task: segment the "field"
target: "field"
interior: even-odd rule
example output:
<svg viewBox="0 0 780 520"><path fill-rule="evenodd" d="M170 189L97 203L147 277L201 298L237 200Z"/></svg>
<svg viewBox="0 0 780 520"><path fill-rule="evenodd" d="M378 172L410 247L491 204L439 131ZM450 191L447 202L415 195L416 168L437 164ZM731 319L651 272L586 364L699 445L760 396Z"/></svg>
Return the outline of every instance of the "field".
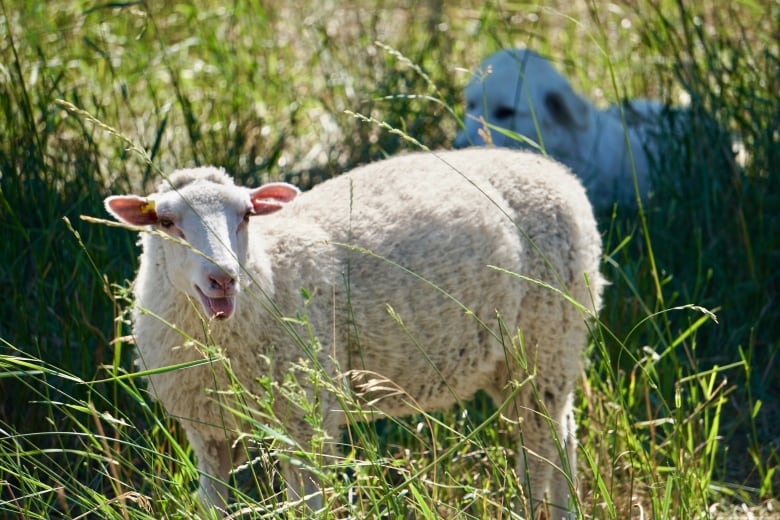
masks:
<svg viewBox="0 0 780 520"><path fill-rule="evenodd" d="M577 396L581 497L578 518L780 518L780 303L780 4L775 0L617 0L487 2L397 1L114 2L0 0L0 317L0 518L187 518L199 515L194 493L198 476L190 450L175 421L156 405L135 373L129 319L130 285L138 262L135 233L83 220L82 215L106 218L101 201L109 194L150 192L164 171L207 163L224 166L244 185L283 179L307 188L356 165L409 150L449 147L462 121L461 92L481 58L501 47L528 46L550 57L577 90L601 107L635 96L688 104L740 141L747 152L743 163L716 161L719 135L694 131L680 145L691 160L670 159L656 174L657 192L641 210L598 215L604 242L603 274L610 280L603 312L594 327ZM510 505L523 499L509 468L513 454L499 448L511 425L495 416L496 408L479 396L458 409L401 420L351 424L343 434L356 448L342 450L343 460L321 468L330 501L317 518L513 518ZM277 499L280 478L269 454L283 452L284 431L276 425L249 433L248 443L264 446L255 462L235 475L235 518L297 518L302 512Z"/></svg>

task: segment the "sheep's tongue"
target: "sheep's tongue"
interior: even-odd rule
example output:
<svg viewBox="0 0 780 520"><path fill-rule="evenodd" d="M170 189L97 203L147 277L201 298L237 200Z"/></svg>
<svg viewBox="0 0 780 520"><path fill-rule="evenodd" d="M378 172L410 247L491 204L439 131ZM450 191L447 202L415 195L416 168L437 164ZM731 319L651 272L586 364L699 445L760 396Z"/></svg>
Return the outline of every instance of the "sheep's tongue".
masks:
<svg viewBox="0 0 780 520"><path fill-rule="evenodd" d="M206 300L212 317L219 319L224 319L230 317L234 311L235 307L235 297L227 297L213 298L207 297Z"/></svg>

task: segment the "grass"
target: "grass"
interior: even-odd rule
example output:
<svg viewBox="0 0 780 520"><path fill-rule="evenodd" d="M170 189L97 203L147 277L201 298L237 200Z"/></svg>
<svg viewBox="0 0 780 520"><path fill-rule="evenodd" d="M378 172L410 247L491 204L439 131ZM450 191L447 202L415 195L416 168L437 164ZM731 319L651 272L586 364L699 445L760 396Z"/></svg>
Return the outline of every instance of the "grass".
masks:
<svg viewBox="0 0 780 520"><path fill-rule="evenodd" d="M4 237L0 273L0 518L173 518L194 516L197 472L178 426L148 398L133 369L127 309L137 253L131 233L82 221L80 215L103 215L101 201L106 194L148 191L161 172L196 164L223 164L244 184L286 178L307 187L354 165L414 148L412 139L430 148L448 146L458 127L460 92L472 67L494 48L524 43L550 56L581 92L602 105L631 95L691 100L693 107L741 139L750 155L743 168L723 167L716 139L704 128L679 145L695 151L688 163L670 162L658 175L662 187L642 215L600 215L605 247L604 272L612 282L591 345L578 399L582 500L577 511L585 518L700 518L748 515L776 517L778 488L780 288L777 271L780 230L779 60L777 3L649 0L633 3L465 3L455 7L432 1L407 9L393 3L325 2L152 5L148 3L31 2L0 0L0 227ZM510 471L512 455L500 449L511 425L490 419L495 412L480 396L464 408L397 421L350 424L340 459L322 466L323 479L335 497L326 516L505 518L519 491ZM262 456L238 475L236 509L247 508L247 516L295 516L268 499L279 489L271 459ZM283 429L271 422L270 429L251 431L246 444L264 443L275 456L289 453ZM117 131L113 134L67 102ZM269 403L249 401L259 411Z"/></svg>

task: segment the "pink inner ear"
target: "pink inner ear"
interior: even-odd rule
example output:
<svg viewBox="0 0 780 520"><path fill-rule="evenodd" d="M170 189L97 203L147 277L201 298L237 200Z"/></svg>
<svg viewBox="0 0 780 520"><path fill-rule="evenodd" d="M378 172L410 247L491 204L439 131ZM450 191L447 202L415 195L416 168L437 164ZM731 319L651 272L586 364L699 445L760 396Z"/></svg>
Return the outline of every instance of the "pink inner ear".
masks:
<svg viewBox="0 0 780 520"><path fill-rule="evenodd" d="M281 202L291 202L300 192L297 187L286 183L269 183L253 190L250 195L253 206L253 214L260 215L272 213L282 208Z"/></svg>
<svg viewBox="0 0 780 520"><path fill-rule="evenodd" d="M126 195L124 196L114 196L108 197L105 201L105 206L108 212L112 214L119 221L129 224L139 226L154 224L158 221L157 213L154 209L153 205L149 199L133 195Z"/></svg>
<svg viewBox="0 0 780 520"><path fill-rule="evenodd" d="M253 208L252 215L262 215L272 213L281 209L282 209L282 205L280 203L269 201L258 201L254 200L253 203Z"/></svg>

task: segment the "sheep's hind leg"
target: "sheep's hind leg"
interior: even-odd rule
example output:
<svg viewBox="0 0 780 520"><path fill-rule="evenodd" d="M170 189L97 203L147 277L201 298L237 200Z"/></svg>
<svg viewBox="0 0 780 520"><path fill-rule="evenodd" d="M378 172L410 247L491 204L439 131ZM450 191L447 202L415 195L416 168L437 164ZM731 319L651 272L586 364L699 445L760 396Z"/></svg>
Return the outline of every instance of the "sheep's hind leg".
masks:
<svg viewBox="0 0 780 520"><path fill-rule="evenodd" d="M529 500L525 513L529 515L533 512L535 517L553 519L569 518L572 489L576 489L574 478L576 471L576 441L570 395L547 393L533 387L534 380L529 380L526 385L506 406L504 415L513 420L518 420L516 463L517 475ZM511 397L505 388L491 392L493 398L499 405Z"/></svg>
<svg viewBox="0 0 780 520"><path fill-rule="evenodd" d="M547 518L556 520L574 518L574 508L578 493L578 485L576 477L577 469L577 450L576 427L573 411L572 392L558 396L564 403L544 404L549 414L547 435L549 440L547 444L553 453L550 462L542 461L550 471L550 478L548 486L545 507L548 513Z"/></svg>

